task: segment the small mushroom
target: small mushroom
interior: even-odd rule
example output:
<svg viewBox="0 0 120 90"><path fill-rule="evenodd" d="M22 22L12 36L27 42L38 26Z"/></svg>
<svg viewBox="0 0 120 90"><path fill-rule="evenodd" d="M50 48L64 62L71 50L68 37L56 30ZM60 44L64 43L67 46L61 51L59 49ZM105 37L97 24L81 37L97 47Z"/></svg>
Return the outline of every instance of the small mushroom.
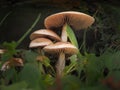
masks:
<svg viewBox="0 0 120 90"><path fill-rule="evenodd" d="M20 58L12 58L10 59L3 64L1 68L1 71L4 71L12 67L17 66L23 66L24 64L23 65L23 60Z"/></svg>
<svg viewBox="0 0 120 90"><path fill-rule="evenodd" d="M65 66L65 54L71 55L79 53L78 52L78 50L75 46L68 42L57 42L57 43L49 45L43 48L44 51L51 54L55 54L58 53L59 54L59 58L56 66L58 76L60 76L61 78L63 70Z"/></svg>
<svg viewBox="0 0 120 90"><path fill-rule="evenodd" d="M48 29L42 29L38 30L34 32L30 35L30 39L33 40L37 38L42 38L40 37L44 38L47 38L58 41L61 41L61 38L54 32Z"/></svg>
<svg viewBox="0 0 120 90"><path fill-rule="evenodd" d="M32 40L29 45L30 48L38 48L38 51L41 55L42 53L42 48L50 44L52 44L54 43L50 40L46 38L37 38L33 40Z"/></svg>
<svg viewBox="0 0 120 90"><path fill-rule="evenodd" d="M80 12L72 11L65 11L67 12L62 12L54 14L49 16L45 19L44 24L47 29L51 29L58 28L62 27L62 32L61 37L62 41L65 41L66 43L67 39L66 25L69 25L72 29L77 30L83 29L88 27L91 26L94 21L94 18L86 14Z"/></svg>
<svg viewBox="0 0 120 90"><path fill-rule="evenodd" d="M46 38L37 38L31 41L29 47L32 48L40 47L41 48L45 46L53 43L52 41Z"/></svg>

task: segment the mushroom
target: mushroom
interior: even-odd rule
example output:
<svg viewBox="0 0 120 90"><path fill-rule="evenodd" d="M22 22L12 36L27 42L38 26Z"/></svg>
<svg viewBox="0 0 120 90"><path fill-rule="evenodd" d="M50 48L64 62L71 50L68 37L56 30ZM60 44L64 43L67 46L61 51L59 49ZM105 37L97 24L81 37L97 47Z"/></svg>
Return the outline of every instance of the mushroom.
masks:
<svg viewBox="0 0 120 90"><path fill-rule="evenodd" d="M29 45L30 48L38 48L38 52L41 53L42 53L42 49L40 48L44 48L42 47L46 46L50 44L52 44L54 43L50 40L46 38L37 38L33 40L32 40Z"/></svg>
<svg viewBox="0 0 120 90"><path fill-rule="evenodd" d="M80 12L72 11L65 11L67 12L62 12L51 15L46 18L44 22L46 28L49 29L59 28L62 27L62 32L61 37L62 41L65 41L66 43L67 39L66 25L69 25L72 29L77 30L83 29L88 27L91 26L94 21L94 18L86 14Z"/></svg>
<svg viewBox="0 0 120 90"><path fill-rule="evenodd" d="M4 71L12 67L17 66L23 66L23 60L20 58L12 58L10 59L3 64L1 68L1 71Z"/></svg>
<svg viewBox="0 0 120 90"><path fill-rule="evenodd" d="M44 38L42 37L46 38L53 39L51 40L61 41L61 38L54 32L48 29L42 29L38 30L34 32L30 35L30 39L33 40L37 38L42 38L40 37Z"/></svg>
<svg viewBox="0 0 120 90"><path fill-rule="evenodd" d="M55 54L58 53L59 54L59 58L57 63L56 66L57 71L57 75L61 77L62 75L63 70L65 66L65 54L71 55L79 53L78 52L78 50L75 46L68 42L57 42L57 43L49 45L43 48L44 51L51 54Z"/></svg>

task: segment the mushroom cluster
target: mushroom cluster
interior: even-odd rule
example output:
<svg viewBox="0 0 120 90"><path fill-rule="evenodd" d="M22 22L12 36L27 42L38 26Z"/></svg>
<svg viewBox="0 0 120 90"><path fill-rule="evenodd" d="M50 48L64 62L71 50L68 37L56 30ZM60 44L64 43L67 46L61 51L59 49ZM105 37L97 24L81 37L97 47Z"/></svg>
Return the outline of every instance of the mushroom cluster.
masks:
<svg viewBox="0 0 120 90"><path fill-rule="evenodd" d="M38 48L38 49L41 53L42 49L43 51L51 54L59 54L59 56L56 66L57 75L62 76L65 65L65 54L70 55L77 54L78 52L78 48L77 48L69 42L68 42L67 38L66 25L68 25L74 30L78 30L86 28L90 26L91 26L94 21L94 18L86 14L80 12L72 11L65 11L67 12L62 12L54 14L49 16L45 19L44 24L46 28L47 29L41 29L34 32L30 35L30 39L32 40L30 43L29 47L32 48ZM51 30L56 29L60 29L58 28L62 27L61 37L59 37L56 33Z"/></svg>
<svg viewBox="0 0 120 90"><path fill-rule="evenodd" d="M54 32L52 30L48 29L39 29L41 30L37 30L33 32L30 36L30 39L31 41L29 45L30 48L37 48L39 53L42 54L42 50L44 47L49 45L52 44L57 41L61 41L60 37Z"/></svg>

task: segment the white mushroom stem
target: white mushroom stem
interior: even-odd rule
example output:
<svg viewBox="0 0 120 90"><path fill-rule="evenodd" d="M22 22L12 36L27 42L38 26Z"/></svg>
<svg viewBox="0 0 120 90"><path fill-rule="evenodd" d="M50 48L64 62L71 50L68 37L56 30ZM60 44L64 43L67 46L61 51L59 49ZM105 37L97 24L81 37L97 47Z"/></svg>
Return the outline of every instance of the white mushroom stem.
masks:
<svg viewBox="0 0 120 90"><path fill-rule="evenodd" d="M62 75L63 69L64 71L65 63L65 55L62 51L59 56L59 58L57 64L57 68L56 66L57 70L57 74L61 77ZM64 24L62 30L61 38L63 42L67 42L67 36L66 25L68 24Z"/></svg>
<svg viewBox="0 0 120 90"><path fill-rule="evenodd" d="M57 68L57 75L61 77L62 75L63 69L64 71L65 63L65 55L62 51L59 56L59 57L56 68Z"/></svg>
<svg viewBox="0 0 120 90"><path fill-rule="evenodd" d="M63 42L67 42L67 36L66 25L68 24L64 24L62 30L61 38Z"/></svg>

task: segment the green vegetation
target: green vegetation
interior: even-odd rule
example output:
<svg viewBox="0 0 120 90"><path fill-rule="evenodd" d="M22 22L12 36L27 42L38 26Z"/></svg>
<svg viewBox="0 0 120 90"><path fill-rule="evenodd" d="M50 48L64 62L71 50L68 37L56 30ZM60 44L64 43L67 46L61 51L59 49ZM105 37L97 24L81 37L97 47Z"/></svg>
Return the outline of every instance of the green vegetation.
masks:
<svg viewBox="0 0 120 90"><path fill-rule="evenodd" d="M66 63L66 65L63 72L63 76L61 79L57 78L56 77L56 70L55 66L56 60L56 56L50 56L45 53L43 57L41 58L44 60L38 61L36 60L39 55L39 54L36 50L28 49L18 49L17 46L21 44L23 40L30 32L36 24L40 18L39 14L36 20L27 32L16 42L16 41L9 42L5 42L0 46L3 47L6 51L6 52L0 56L0 90L102 90L119 90L120 88L120 19L120 11L119 13L120 8L115 6L107 5L106 6L102 4L102 5L99 4L100 7L97 10L95 14L94 12L94 17L96 21L92 27L88 28L88 30L84 32L83 40L81 45L79 45L79 39L78 41L75 34L69 26L67 26L67 34L72 44L76 46L79 50L78 54L77 55L73 55L67 58ZM86 37L87 33L91 30L94 31L95 39L95 41L92 47L87 46L88 44L86 40L87 36ZM21 58L23 61L23 65L18 65L13 64L13 58ZM11 61L10 67L6 67L8 68L4 70L2 70L2 68L5 62L9 61L10 59ZM4 23L4 19L12 12L10 12L3 18L0 24ZM86 7L85 5L83 11L86 12ZM100 37L98 37L98 34L100 34ZM108 9L104 8L109 8L109 11ZM111 13L110 15L108 14Z"/></svg>

